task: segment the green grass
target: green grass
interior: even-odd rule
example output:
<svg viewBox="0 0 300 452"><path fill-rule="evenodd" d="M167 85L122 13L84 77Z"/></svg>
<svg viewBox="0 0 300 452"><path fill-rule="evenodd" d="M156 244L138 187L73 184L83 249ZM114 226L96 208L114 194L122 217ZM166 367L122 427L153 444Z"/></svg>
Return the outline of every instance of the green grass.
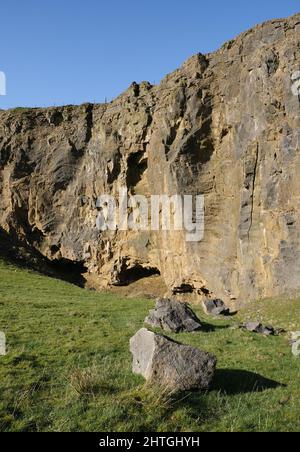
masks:
<svg viewBox="0 0 300 452"><path fill-rule="evenodd" d="M200 308L195 309L198 314L210 327L206 333L170 335L183 343L193 345L214 353L218 359L218 369L213 390L207 394L191 393L172 395L147 386L141 377L131 374L131 356L129 350L129 339L143 324L143 320L154 302L142 299L122 299L118 297L80 289L67 283L45 277L7 265L0 261L0 329L7 334L8 355L0 358L0 431L9 431L218 431L300 431L300 359L293 356L286 336L267 338L230 327L248 318L260 318L277 326L295 331L300 329L300 300L268 300L250 305L237 316L223 320L213 320L204 316Z"/></svg>

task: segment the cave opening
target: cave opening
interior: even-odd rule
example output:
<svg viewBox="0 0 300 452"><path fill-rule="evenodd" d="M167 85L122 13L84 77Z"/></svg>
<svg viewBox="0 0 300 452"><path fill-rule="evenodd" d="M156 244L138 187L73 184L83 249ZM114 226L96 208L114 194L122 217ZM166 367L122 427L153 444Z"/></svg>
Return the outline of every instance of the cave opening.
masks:
<svg viewBox="0 0 300 452"><path fill-rule="evenodd" d="M126 286L127 286L142 279L151 277L152 276L160 276L160 271L155 267L145 267L141 265L138 264L133 267L130 267L123 270L118 276L118 282L113 285Z"/></svg>

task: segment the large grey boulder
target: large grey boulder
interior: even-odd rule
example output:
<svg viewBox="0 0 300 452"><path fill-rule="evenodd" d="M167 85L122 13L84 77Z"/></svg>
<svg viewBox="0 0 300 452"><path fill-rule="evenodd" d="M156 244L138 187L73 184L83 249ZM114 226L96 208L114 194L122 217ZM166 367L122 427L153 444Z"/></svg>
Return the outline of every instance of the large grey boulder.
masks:
<svg viewBox="0 0 300 452"><path fill-rule="evenodd" d="M214 376L216 365L216 358L212 355L195 348L175 342L164 336L151 332L142 327L130 340L130 349L133 356L133 363L132 368L134 373L142 375L146 380L171 389L175 391L182 390L209 390Z"/></svg>
<svg viewBox="0 0 300 452"><path fill-rule="evenodd" d="M145 323L155 328L160 328L167 331L176 333L181 332L191 332L200 330L202 326L200 321L188 305L188 304L173 300L167 299L157 299L155 309L150 311L145 320Z"/></svg>
<svg viewBox="0 0 300 452"><path fill-rule="evenodd" d="M212 300L208 299L203 302L203 307L205 312L209 315L217 316L222 315L226 316L230 314L230 310L221 299L214 299Z"/></svg>

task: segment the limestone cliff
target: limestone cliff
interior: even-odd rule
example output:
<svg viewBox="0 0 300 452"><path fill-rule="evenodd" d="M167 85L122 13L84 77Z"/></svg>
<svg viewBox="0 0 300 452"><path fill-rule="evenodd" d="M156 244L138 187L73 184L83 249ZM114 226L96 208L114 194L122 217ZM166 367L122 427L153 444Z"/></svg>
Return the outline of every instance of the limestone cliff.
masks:
<svg viewBox="0 0 300 452"><path fill-rule="evenodd" d="M134 84L123 94L109 104L73 106L0 112L0 227L8 234L26 244L50 261L81 264L91 274L95 274L103 287L109 284L124 284L159 271L170 292L188 292L194 300L205 295L243 301L276 294L300 287L300 229L299 225L300 195L300 108L297 73L300 69L300 14L288 19L271 21L243 34L213 54L192 56L181 68L164 78L157 87L148 83ZM134 194L205 194L205 237L201 242L187 243L182 232L99 232L95 227L97 212L95 201L102 193L118 194L118 187L127 185Z"/></svg>

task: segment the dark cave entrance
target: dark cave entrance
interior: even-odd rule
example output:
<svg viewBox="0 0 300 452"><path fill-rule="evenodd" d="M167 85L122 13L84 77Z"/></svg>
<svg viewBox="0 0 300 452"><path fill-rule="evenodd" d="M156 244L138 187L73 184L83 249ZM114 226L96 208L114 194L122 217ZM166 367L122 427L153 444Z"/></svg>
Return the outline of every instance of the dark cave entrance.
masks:
<svg viewBox="0 0 300 452"><path fill-rule="evenodd" d="M155 267L145 267L139 264L138 264L133 267L125 268L118 274L117 279L112 285L119 286L127 286L142 279L151 277L152 276L160 276L160 271Z"/></svg>
<svg viewBox="0 0 300 452"><path fill-rule="evenodd" d="M87 272L87 268L85 266L83 262L75 261L64 258L57 260L49 261L49 265L54 272L55 276L65 281L69 282L82 288L86 287L85 286L86 280L83 275L83 274Z"/></svg>

